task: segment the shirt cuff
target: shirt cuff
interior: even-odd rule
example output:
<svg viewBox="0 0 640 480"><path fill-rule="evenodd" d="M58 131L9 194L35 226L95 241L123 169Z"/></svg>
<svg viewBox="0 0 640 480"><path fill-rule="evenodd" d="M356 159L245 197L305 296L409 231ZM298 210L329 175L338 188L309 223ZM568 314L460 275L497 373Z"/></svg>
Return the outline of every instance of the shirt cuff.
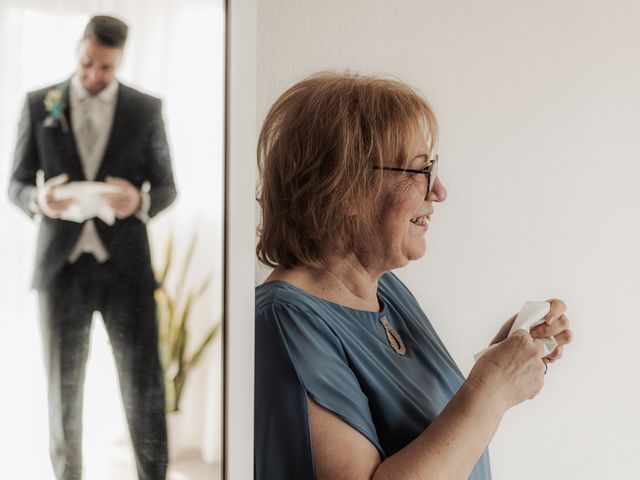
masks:
<svg viewBox="0 0 640 480"><path fill-rule="evenodd" d="M139 208L134 215L142 222L146 224L150 218L148 213L150 206L150 193L143 191L140 192L141 198L141 203Z"/></svg>
<svg viewBox="0 0 640 480"><path fill-rule="evenodd" d="M37 202L38 189L35 187L30 190L29 196L28 207L31 213L35 215L41 215L42 213L39 206Z"/></svg>

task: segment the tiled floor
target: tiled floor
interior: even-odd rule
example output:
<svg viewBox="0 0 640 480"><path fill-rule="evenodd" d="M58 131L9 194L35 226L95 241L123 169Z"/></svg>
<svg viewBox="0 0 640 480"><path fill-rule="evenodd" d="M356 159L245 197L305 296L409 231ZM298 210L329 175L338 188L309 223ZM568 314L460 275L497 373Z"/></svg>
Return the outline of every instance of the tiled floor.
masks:
<svg viewBox="0 0 640 480"><path fill-rule="evenodd" d="M103 468L94 468L92 472L87 464L86 480L137 480L134 461L129 445L125 442L119 442L112 445L112 451L106 464ZM216 464L209 464L203 461L199 451L189 451L180 454L178 458L170 460L167 480L219 480L221 476L220 466Z"/></svg>
<svg viewBox="0 0 640 480"><path fill-rule="evenodd" d="M130 454L118 448L118 452L115 456L112 452L97 459L86 458L85 465L84 480L138 480L133 459ZM5 459L3 451L0 456L3 460L0 469L0 479L55 480L51 466L46 455L41 455L36 458L19 457L15 458L11 456ZM184 454L177 459L170 462L167 480L221 480L221 465L205 463L198 452L193 451Z"/></svg>
<svg viewBox="0 0 640 480"><path fill-rule="evenodd" d="M170 464L167 480L218 480L221 478L220 465L212 465L204 463L197 452L187 454L171 463ZM137 476L132 465L124 464L113 464L108 475L108 479L127 480L137 480ZM87 480L93 480L88 475Z"/></svg>
<svg viewBox="0 0 640 480"><path fill-rule="evenodd" d="M220 465L210 465L203 462L197 454L192 457L186 456L172 464L170 464L169 472L167 480L221 480L221 472Z"/></svg>

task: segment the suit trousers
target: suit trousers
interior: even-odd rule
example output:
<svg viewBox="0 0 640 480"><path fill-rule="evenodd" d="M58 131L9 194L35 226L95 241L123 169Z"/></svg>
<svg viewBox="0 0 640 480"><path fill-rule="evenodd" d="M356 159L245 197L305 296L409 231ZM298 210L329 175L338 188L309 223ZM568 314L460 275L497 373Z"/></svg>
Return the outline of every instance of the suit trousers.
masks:
<svg viewBox="0 0 640 480"><path fill-rule="evenodd" d="M80 480L82 476L82 424L83 388L93 312L99 311L104 321L114 356L127 421L135 455L139 480L165 480L167 465L167 438L164 408L164 383L158 352L158 331L153 286L138 284L120 274L109 259L100 265L91 254L84 254L73 264L67 264L48 289L39 290L40 318L48 386L50 457L58 480Z"/></svg>

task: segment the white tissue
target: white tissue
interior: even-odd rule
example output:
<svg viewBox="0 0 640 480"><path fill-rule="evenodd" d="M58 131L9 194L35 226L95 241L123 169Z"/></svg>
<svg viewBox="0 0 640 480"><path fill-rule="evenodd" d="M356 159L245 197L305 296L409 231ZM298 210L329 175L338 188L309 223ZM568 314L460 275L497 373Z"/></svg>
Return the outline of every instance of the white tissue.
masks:
<svg viewBox="0 0 640 480"><path fill-rule="evenodd" d="M115 221L115 212L111 206L100 196L105 193L116 193L121 192L121 187L114 185L102 182L80 181L82 182L73 182L55 187L53 194L54 200L71 199L72 201L60 218L66 220L80 223L88 219L96 217L109 225L113 225Z"/></svg>
<svg viewBox="0 0 640 480"><path fill-rule="evenodd" d="M547 302L536 302L526 301L518 314L508 335L509 337L518 330L523 330L527 332L544 322L544 317L550 312L550 304ZM549 337L544 339L537 339L542 342L544 351L543 356L549 355L556 347L557 343L553 337ZM487 348L474 355L475 362L489 349Z"/></svg>

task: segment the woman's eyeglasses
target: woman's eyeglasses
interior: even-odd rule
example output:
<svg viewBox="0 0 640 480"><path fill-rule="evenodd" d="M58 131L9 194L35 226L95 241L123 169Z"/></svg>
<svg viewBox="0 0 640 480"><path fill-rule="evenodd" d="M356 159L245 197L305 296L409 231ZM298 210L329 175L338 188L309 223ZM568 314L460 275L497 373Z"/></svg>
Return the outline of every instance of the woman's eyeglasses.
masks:
<svg viewBox="0 0 640 480"><path fill-rule="evenodd" d="M409 173L416 174L424 174L427 179L428 185L427 192L425 196L429 194L432 190L434 185L437 173L437 166L439 158L439 155L436 154L433 159L430 160L428 165L421 169L410 169L399 167L372 166L375 169L379 169L389 171Z"/></svg>

